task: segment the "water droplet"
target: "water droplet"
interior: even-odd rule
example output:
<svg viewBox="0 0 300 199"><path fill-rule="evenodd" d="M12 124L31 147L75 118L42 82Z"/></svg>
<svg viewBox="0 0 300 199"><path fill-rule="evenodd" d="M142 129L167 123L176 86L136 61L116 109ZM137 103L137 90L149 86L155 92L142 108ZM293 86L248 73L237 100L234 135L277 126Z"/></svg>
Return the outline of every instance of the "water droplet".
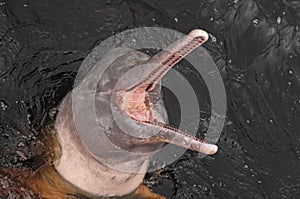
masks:
<svg viewBox="0 0 300 199"><path fill-rule="evenodd" d="M246 123L249 124L251 122L248 120L246 120Z"/></svg>
<svg viewBox="0 0 300 199"><path fill-rule="evenodd" d="M244 165L244 168L247 169L248 169L248 165Z"/></svg>
<svg viewBox="0 0 300 199"><path fill-rule="evenodd" d="M253 23L256 27L259 23L259 20L260 19L256 18L253 20Z"/></svg>
<svg viewBox="0 0 300 199"><path fill-rule="evenodd" d="M281 13L284 15L287 13L284 11Z"/></svg>
<svg viewBox="0 0 300 199"><path fill-rule="evenodd" d="M176 23L177 22L178 24L178 18L175 17L174 19Z"/></svg>
<svg viewBox="0 0 300 199"><path fill-rule="evenodd" d="M231 64L232 62L231 58L230 60L229 58L228 63Z"/></svg>
<svg viewBox="0 0 300 199"><path fill-rule="evenodd" d="M278 26L280 23L281 25L281 18L282 17L278 16L276 21L277 21Z"/></svg>
<svg viewBox="0 0 300 199"><path fill-rule="evenodd" d="M288 82L288 84L290 87L292 83L290 82Z"/></svg>
<svg viewBox="0 0 300 199"><path fill-rule="evenodd" d="M152 18L152 21L156 21L156 19L154 18Z"/></svg>
<svg viewBox="0 0 300 199"><path fill-rule="evenodd" d="M257 181L259 185L260 184L263 183L259 180Z"/></svg>
<svg viewBox="0 0 300 199"><path fill-rule="evenodd" d="M5 2L0 2L0 6L5 5Z"/></svg>
<svg viewBox="0 0 300 199"><path fill-rule="evenodd" d="M273 124L274 123L272 119L268 120L271 121L269 122Z"/></svg>
<svg viewBox="0 0 300 199"><path fill-rule="evenodd" d="M25 4L22 6L26 7L29 5Z"/></svg>
<svg viewBox="0 0 300 199"><path fill-rule="evenodd" d="M293 71L291 70L289 70L289 74L293 74Z"/></svg>
<svg viewBox="0 0 300 199"><path fill-rule="evenodd" d="M236 4L240 1L238 0L233 0L233 3Z"/></svg>
<svg viewBox="0 0 300 199"><path fill-rule="evenodd" d="M215 19L212 17L211 16L210 21L213 21Z"/></svg>

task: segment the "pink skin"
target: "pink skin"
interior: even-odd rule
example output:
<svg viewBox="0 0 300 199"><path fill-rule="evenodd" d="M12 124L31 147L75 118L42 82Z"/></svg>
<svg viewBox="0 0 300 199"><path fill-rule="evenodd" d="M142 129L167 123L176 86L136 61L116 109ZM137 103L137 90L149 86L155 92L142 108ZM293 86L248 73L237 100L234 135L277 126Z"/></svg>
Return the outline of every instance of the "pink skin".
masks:
<svg viewBox="0 0 300 199"><path fill-rule="evenodd" d="M189 134L176 129L158 121L155 117L156 113L149 99L150 92L154 89L160 79L177 63L196 48L204 43L208 38L207 32L200 30L193 30L185 37L172 44L166 49L162 51L149 60L148 63L153 63L155 66L150 73L137 83L125 89L117 91L117 95L119 99L119 107L124 112L132 119L137 122L145 124L151 128L155 128L159 127L161 131L156 135L149 138L137 139L132 142L138 145L149 144L153 143L166 142L206 154L213 154L217 152L218 148L216 145L205 143L201 140Z"/></svg>

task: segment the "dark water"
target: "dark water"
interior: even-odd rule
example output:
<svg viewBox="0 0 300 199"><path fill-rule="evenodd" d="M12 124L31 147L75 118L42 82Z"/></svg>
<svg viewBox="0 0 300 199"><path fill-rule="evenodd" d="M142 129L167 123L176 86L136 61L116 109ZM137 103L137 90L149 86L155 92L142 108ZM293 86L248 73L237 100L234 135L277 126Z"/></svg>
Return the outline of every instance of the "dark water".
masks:
<svg viewBox="0 0 300 199"><path fill-rule="evenodd" d="M33 170L43 163L44 155L47 149L43 145L40 130L49 120L53 119L53 110L67 92L71 89L79 66L90 50L109 36L127 29L146 26L164 27L186 33L195 28L203 28L211 34L210 39L204 46L209 52L222 74L226 88L228 109L225 127L218 143L219 151L216 155L200 159L196 153L188 151L176 162L168 167L158 176L146 179L154 191L167 197L179 199L202 198L300 198L300 49L300 2L296 0L269 1L265 0L234 1L220 0L201 1L189 0L168 1L116 0L101 1L91 0L87 1L79 0L70 1L44 0L35 1L15 0L8 1L0 0L0 136L1 148L0 166L7 168L29 168ZM1 175L1 186L12 190L16 183ZM10 192L11 199L16 194Z"/></svg>

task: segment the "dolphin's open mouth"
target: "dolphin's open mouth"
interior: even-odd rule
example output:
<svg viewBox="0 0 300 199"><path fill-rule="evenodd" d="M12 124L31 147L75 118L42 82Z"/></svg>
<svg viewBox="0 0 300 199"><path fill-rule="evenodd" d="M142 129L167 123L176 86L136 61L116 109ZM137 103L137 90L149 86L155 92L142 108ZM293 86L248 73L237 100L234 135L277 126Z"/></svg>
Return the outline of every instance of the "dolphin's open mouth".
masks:
<svg viewBox="0 0 300 199"><path fill-rule="evenodd" d="M202 30L194 30L188 34L188 35L172 44L168 47L157 54L154 57L147 61L153 68L150 72L136 83L122 90L117 91L118 106L125 114L135 122L143 124L150 128L159 129L158 133L156 135L145 138L137 138L131 140L133 145L142 145L166 142L206 154L213 154L217 152L218 148L216 145L205 143L201 140L189 134L169 126L161 121L157 118L155 118L156 113L153 107L153 103L149 100L150 93L156 86L161 78L176 64L196 48L204 43L208 38L208 34Z"/></svg>

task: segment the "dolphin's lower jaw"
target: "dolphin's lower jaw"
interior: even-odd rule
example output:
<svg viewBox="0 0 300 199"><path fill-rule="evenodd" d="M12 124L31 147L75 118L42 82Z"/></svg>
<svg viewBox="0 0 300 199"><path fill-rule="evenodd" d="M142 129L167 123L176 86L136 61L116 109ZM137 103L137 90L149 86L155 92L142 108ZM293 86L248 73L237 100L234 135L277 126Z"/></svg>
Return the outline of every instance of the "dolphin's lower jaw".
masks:
<svg viewBox="0 0 300 199"><path fill-rule="evenodd" d="M115 170L101 163L89 153L82 143L78 135L72 122L72 117L71 104L65 101L71 98L67 97L60 107L55 126L58 134L58 138L61 148L61 153L60 157L55 164L55 168L60 175L67 181L81 190L91 195L100 196L123 196L131 193L141 184L147 171L149 163L149 160L144 160L140 165L138 173L135 173Z"/></svg>

